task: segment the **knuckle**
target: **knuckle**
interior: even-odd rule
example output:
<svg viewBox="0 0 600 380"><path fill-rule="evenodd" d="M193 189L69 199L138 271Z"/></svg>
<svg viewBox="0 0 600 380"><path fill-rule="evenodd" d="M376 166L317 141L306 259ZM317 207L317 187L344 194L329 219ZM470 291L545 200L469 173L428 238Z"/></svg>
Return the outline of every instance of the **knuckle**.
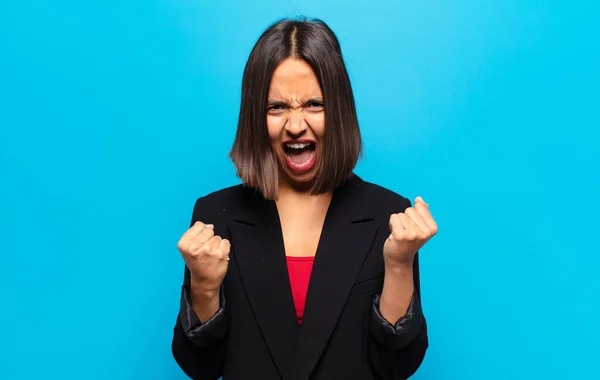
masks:
<svg viewBox="0 0 600 380"><path fill-rule="evenodd" d="M206 244L202 244L196 251L196 256L204 256L208 254L209 254L210 251L208 246Z"/></svg>
<svg viewBox="0 0 600 380"><path fill-rule="evenodd" d="M198 246L194 240L192 243L188 243L187 248L186 246L185 251L191 254L192 254L197 251L198 247Z"/></svg>
<svg viewBox="0 0 600 380"><path fill-rule="evenodd" d="M197 249L192 249L187 252L187 256L191 257L192 258L196 258L200 255L200 251Z"/></svg>

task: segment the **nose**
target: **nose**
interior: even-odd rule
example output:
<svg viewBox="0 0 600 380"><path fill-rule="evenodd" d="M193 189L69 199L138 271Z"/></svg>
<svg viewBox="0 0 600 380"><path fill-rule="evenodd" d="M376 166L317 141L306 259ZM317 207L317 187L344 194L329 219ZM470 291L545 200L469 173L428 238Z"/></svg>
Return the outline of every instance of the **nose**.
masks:
<svg viewBox="0 0 600 380"><path fill-rule="evenodd" d="M308 129L308 125L303 115L303 112L299 110L293 110L291 113L285 126L286 131L291 135L296 136L301 136Z"/></svg>

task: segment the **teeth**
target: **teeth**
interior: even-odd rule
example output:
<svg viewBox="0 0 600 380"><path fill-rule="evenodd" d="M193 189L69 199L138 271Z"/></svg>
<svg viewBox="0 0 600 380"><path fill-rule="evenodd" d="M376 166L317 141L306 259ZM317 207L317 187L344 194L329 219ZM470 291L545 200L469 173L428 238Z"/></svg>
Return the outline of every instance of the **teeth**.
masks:
<svg viewBox="0 0 600 380"><path fill-rule="evenodd" d="M311 144L309 143L290 143L286 144L286 147L294 149L303 149L309 146Z"/></svg>

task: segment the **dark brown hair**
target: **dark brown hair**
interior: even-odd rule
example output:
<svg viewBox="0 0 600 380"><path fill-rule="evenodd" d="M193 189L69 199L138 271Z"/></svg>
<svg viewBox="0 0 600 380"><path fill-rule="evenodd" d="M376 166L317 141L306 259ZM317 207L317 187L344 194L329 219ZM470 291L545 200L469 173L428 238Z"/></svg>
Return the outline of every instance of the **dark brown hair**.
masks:
<svg viewBox="0 0 600 380"><path fill-rule="evenodd" d="M292 20L286 19L274 23L261 35L250 54L243 73L241 104L236 135L230 156L243 183L256 188L269 200L277 197L279 172L277 159L271 145L266 124L268 95L272 74L280 63L290 57L302 59L311 66L319 82L323 94L325 114L325 133L321 160L317 171L312 193L319 194L334 190L351 176L362 151L362 144L351 84L343 59L339 42L332 30L322 20L301 18Z"/></svg>

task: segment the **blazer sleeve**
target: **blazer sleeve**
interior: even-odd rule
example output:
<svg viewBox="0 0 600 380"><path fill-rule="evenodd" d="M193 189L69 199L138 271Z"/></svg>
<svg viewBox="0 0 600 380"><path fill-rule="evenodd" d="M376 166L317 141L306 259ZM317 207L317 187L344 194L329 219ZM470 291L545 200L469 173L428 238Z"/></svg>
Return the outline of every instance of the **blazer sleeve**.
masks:
<svg viewBox="0 0 600 380"><path fill-rule="evenodd" d="M220 306L217 312L208 320L202 323L199 319L192 306L190 291L191 272L185 266L183 285L181 289L179 312L177 316L172 343L172 353L175 360L184 373L194 380L218 380L223 373L227 347L227 341L229 329L229 316L223 286L220 292ZM196 221L201 213L199 200L194 209L192 224Z"/></svg>
<svg viewBox="0 0 600 380"><path fill-rule="evenodd" d="M370 327L371 336L369 348L370 361L374 370L381 379L407 379L415 373L423 361L428 345L428 339L426 321L421 306L418 261L418 253L414 259L413 274L415 285L413 297L405 315L392 325L381 315L379 307L380 294L376 294L372 305Z"/></svg>

